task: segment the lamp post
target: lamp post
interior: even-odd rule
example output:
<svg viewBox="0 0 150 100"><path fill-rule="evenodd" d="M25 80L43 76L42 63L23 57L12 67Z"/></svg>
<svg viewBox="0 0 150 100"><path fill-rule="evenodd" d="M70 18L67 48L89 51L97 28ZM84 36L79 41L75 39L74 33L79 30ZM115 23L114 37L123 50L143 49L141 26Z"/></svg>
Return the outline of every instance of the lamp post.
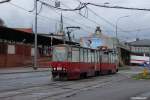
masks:
<svg viewBox="0 0 150 100"><path fill-rule="evenodd" d="M118 29L117 31L118 26L117 25L120 19L127 17L129 16L122 16L118 18L116 22L116 49L118 61L117 65L117 67L120 62L120 51L121 50L117 49L119 43L118 34Z"/></svg>
<svg viewBox="0 0 150 100"><path fill-rule="evenodd" d="M128 16L122 16L118 18L116 22L116 39L118 39L118 29L117 31L118 27L117 25L119 21L119 20L126 17L130 17Z"/></svg>
<svg viewBox="0 0 150 100"><path fill-rule="evenodd" d="M34 2L35 6L35 26L34 39L34 64L33 69L36 70L37 68L37 0L35 0L35 4Z"/></svg>

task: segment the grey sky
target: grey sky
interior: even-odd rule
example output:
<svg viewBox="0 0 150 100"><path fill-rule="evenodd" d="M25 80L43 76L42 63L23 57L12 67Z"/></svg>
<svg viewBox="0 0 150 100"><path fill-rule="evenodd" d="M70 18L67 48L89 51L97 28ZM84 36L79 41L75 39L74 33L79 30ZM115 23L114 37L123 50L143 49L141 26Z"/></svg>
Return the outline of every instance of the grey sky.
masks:
<svg viewBox="0 0 150 100"><path fill-rule="evenodd" d="M110 22L115 25L116 21L119 17L128 15L129 17L124 18L120 19L118 23L118 27L126 31L129 30L133 31L131 32L121 32L121 30L118 30L118 35L120 39L132 39L136 37L137 36L141 38L149 38L150 36L149 31L150 33L150 12L139 11L121 10L104 8L100 8L91 6L88 7L90 8L100 16L104 18ZM79 12L64 12L63 10L64 22L65 26L69 26L70 25L75 26L79 26L83 28L83 30L79 30L75 32L76 36L87 36L88 33L94 32L94 28L99 25L104 33L113 36L115 36L115 27L111 25L106 22L101 18L96 16L89 11L88 12L88 18L93 20L97 22L99 24L96 24L82 17L78 14L77 13ZM8 27L31 27L34 23L34 15L33 13L29 13L16 7L15 7L9 3L5 3L0 5L0 18L2 18L5 22ZM49 19L41 17L38 17L38 32L42 33L55 32L56 22L58 27L60 16L61 11L48 8L43 6L42 12L39 14L42 16L47 16ZM128 7L145 8L149 8L150 2L149 0L81 0L79 1L87 2L91 2L99 4L104 4L105 2L109 2L108 6L109 5L113 5L114 6L116 5ZM33 9L34 4L34 0L13 0L10 2L17 5L27 10L29 10ZM61 7L66 8L71 7L69 8L74 8L78 6L79 3L75 0L60 0L62 4ZM51 5L55 3L51 1L56 1L54 0L42 0L44 1L48 1ZM84 12L84 10L81 11ZM39 7L40 9L40 4Z"/></svg>

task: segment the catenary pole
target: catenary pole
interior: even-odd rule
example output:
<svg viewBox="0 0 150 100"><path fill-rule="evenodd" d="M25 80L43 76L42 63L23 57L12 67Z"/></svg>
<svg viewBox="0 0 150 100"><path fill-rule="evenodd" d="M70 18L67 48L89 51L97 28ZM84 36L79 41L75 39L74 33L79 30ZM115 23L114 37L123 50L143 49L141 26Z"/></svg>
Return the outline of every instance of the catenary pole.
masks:
<svg viewBox="0 0 150 100"><path fill-rule="evenodd" d="M34 65L33 69L36 70L37 68L37 0L35 0L35 27L34 40Z"/></svg>

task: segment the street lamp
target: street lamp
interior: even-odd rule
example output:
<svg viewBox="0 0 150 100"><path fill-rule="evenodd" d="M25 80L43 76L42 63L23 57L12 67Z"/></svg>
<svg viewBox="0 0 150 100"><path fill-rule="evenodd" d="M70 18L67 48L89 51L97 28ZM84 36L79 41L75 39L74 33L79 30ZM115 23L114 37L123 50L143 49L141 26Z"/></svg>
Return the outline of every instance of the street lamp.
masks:
<svg viewBox="0 0 150 100"><path fill-rule="evenodd" d="M34 40L34 64L33 69L35 69L36 71L37 67L37 0L35 0L35 27Z"/></svg>
<svg viewBox="0 0 150 100"><path fill-rule="evenodd" d="M118 34L117 30L118 26L117 25L120 19L127 17L130 17L128 16L122 16L118 18L116 22L116 40L118 38Z"/></svg>
<svg viewBox="0 0 150 100"><path fill-rule="evenodd" d="M119 60L118 59L119 62L117 63L117 67L120 62L120 50L118 49L117 49L119 42L117 29L118 28L117 25L120 19L127 17L129 16L122 16L118 18L116 22L116 47L117 57Z"/></svg>

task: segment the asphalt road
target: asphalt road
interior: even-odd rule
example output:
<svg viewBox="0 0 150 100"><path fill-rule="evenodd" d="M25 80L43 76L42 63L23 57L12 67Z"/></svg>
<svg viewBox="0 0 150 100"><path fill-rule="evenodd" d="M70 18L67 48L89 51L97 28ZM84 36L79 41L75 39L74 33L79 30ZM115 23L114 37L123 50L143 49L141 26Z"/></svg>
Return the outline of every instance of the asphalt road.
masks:
<svg viewBox="0 0 150 100"><path fill-rule="evenodd" d="M34 100L93 100L144 100L150 100L148 97L150 96L150 81L148 80L134 80L130 77L134 74L138 73L142 69L140 68L133 68L129 70L123 70L118 73L118 74L102 76L97 77L93 77L86 79L82 80L70 81L52 81L51 79L51 75L50 71L38 72L21 73L7 74L1 74L0 77L0 100L29 100L27 99Z"/></svg>

